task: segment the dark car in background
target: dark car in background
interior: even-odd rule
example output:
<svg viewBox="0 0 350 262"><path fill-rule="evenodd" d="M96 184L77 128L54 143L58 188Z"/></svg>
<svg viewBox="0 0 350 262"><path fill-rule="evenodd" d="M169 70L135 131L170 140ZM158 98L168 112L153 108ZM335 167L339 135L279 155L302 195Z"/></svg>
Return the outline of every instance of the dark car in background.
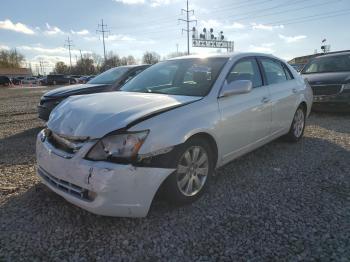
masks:
<svg viewBox="0 0 350 262"><path fill-rule="evenodd" d="M39 79L40 86L41 85L48 85L47 82L47 77L43 77Z"/></svg>
<svg viewBox="0 0 350 262"><path fill-rule="evenodd" d="M339 53L320 56L313 59L304 67L301 73L305 79L307 79L314 93L314 98L313 109L317 111L322 111L337 112L335 111L344 112L350 112L350 52L349 52L339 54Z"/></svg>
<svg viewBox="0 0 350 262"><path fill-rule="evenodd" d="M86 83L95 77L95 75L92 75L88 76L83 76L78 79L78 82L84 84Z"/></svg>
<svg viewBox="0 0 350 262"><path fill-rule="evenodd" d="M6 76L0 76L0 85L4 86L8 86L12 84L11 80Z"/></svg>
<svg viewBox="0 0 350 262"><path fill-rule="evenodd" d="M22 80L25 78L23 77L15 77L11 79L12 83L12 84L16 85L20 85Z"/></svg>
<svg viewBox="0 0 350 262"><path fill-rule="evenodd" d="M96 93L116 91L120 89L120 87L131 79L138 74L150 66L151 65L133 65L131 66L122 66L110 69L99 75L95 77L85 84L75 85L58 88L50 91L44 94L41 98L40 103L38 107L39 118L45 121L47 121L52 110L62 101L68 97L74 95L80 95Z"/></svg>
<svg viewBox="0 0 350 262"><path fill-rule="evenodd" d="M76 79L72 77L59 74L49 74L51 75L47 75L47 85L54 85L71 84L76 84L77 82L77 80Z"/></svg>

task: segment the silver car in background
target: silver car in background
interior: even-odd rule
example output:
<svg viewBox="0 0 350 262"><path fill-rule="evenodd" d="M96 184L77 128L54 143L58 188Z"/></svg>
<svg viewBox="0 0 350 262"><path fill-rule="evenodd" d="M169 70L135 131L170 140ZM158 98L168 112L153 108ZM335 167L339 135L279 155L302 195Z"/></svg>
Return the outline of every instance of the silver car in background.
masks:
<svg viewBox="0 0 350 262"><path fill-rule="evenodd" d="M156 192L161 190L163 196L173 203L180 204L191 203L204 193L209 184L215 169L222 166L236 158L282 136L294 142L298 141L303 135L306 119L311 109L313 98L311 88L293 68L274 56L256 53L235 53L230 55L195 56L181 57L165 61L152 66L124 85L120 92L70 97L54 109L47 124L47 128L39 133L37 141L37 153L38 175L49 188L72 203L89 211L101 215L139 217L146 216Z"/></svg>

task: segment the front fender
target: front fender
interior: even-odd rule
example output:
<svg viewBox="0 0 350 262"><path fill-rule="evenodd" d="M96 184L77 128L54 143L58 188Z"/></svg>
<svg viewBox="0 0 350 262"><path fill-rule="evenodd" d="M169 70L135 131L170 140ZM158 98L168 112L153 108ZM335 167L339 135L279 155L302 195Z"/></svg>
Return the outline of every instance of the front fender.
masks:
<svg viewBox="0 0 350 262"><path fill-rule="evenodd" d="M151 130L145 142L142 146L139 152L140 155L147 154L184 143L186 141L192 136L199 133L206 133L210 135L217 141L216 131L219 124L220 115L218 109L217 103L213 102L208 99L203 99L196 102L168 111L154 117L146 120L131 127L128 131Z"/></svg>

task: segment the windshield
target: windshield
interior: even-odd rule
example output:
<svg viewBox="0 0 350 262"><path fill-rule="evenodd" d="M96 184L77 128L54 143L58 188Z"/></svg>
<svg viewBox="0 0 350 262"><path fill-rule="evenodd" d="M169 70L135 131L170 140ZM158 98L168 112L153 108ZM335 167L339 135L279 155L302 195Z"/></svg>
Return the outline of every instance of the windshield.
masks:
<svg viewBox="0 0 350 262"><path fill-rule="evenodd" d="M207 95L220 72L228 59L226 58L217 58L197 59L182 59L165 61L154 65L147 69L130 81L125 84L121 89L122 91L148 93L155 93L190 96L203 96Z"/></svg>
<svg viewBox="0 0 350 262"><path fill-rule="evenodd" d="M305 74L316 73L335 72L339 72L350 71L350 55L340 55L338 56L322 57L314 59L308 64L304 68L302 73Z"/></svg>
<svg viewBox="0 0 350 262"><path fill-rule="evenodd" d="M117 68L113 68L106 71L95 77L88 82L88 84L112 84L116 82L121 76L129 70L128 68L123 67L119 67Z"/></svg>

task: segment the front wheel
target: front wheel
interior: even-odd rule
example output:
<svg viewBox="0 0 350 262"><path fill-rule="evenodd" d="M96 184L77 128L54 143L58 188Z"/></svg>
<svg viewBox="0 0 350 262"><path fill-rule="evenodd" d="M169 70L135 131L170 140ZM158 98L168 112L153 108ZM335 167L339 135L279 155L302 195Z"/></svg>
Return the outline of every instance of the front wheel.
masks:
<svg viewBox="0 0 350 262"><path fill-rule="evenodd" d="M293 121L288 134L286 136L287 140L291 142L295 142L299 141L302 137L304 132L306 119L306 111L302 106L298 106L300 107L296 110L293 120Z"/></svg>
<svg viewBox="0 0 350 262"><path fill-rule="evenodd" d="M191 203L199 198L204 192L208 186L213 170L213 161L212 150L209 144L204 140L195 138L187 142L177 150L174 155L176 170L165 182L164 192L167 199L171 202L178 205Z"/></svg>

